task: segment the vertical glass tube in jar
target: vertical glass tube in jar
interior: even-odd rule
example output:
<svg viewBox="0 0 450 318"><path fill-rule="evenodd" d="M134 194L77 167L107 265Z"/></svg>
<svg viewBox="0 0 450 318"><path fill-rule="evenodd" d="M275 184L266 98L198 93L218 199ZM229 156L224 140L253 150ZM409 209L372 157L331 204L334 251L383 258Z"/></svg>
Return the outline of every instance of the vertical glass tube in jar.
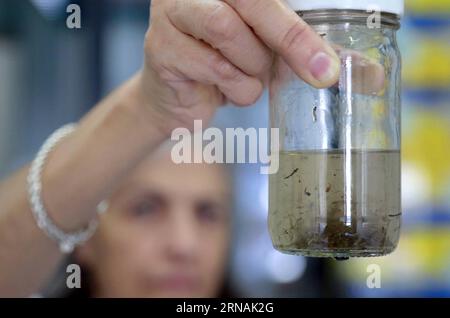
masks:
<svg viewBox="0 0 450 318"><path fill-rule="evenodd" d="M280 56L275 57L270 86L271 116L271 127L280 129L280 170L270 177L269 228L274 247L282 252L310 256L343 258L363 256L378 256L388 254L396 248L399 239L401 207L400 179L400 79L401 59L396 40L396 31L399 27L399 16L383 12L380 27L368 28L369 13L356 10L315 10L301 13L302 17L326 40L331 43L340 56L342 64L339 82L329 89L315 89L296 76Z"/></svg>

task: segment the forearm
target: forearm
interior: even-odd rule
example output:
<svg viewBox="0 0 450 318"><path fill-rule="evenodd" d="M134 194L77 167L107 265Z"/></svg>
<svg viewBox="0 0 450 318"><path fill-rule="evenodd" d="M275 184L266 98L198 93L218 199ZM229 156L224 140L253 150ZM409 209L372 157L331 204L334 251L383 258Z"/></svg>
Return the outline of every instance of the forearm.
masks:
<svg viewBox="0 0 450 318"><path fill-rule="evenodd" d="M151 108L146 106L140 90L138 78L135 77L93 109L80 123L76 131L61 142L49 156L42 177L43 188L42 195L48 213L58 226L67 231L80 230L95 216L97 204L108 196L126 175L150 152L168 137L157 125L162 119L151 113ZM26 180L28 168L25 168L0 185L0 296L27 296L37 291L56 268L62 257L55 242L51 241L36 225L30 210L27 197Z"/></svg>

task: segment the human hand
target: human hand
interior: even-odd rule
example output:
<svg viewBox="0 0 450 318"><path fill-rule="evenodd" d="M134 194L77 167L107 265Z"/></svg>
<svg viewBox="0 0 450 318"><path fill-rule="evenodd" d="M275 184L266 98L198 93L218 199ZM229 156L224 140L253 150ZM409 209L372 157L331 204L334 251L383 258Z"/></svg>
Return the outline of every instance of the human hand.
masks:
<svg viewBox="0 0 450 318"><path fill-rule="evenodd" d="M338 81L340 62L334 50L318 35L293 11L281 0L153 0L151 8L151 24L145 39L145 65L141 77L142 90L161 126L169 132L176 127L185 127L192 128L194 119L208 120L212 117L217 107L228 101L240 106L250 105L257 101L263 90L268 78L272 62L272 52L279 54L299 77L317 88L329 87Z"/></svg>

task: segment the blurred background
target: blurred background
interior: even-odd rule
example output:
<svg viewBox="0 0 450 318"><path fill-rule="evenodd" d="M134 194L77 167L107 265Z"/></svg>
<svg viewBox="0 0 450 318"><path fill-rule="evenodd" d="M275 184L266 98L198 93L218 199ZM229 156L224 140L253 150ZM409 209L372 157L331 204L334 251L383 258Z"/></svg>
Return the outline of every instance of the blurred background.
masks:
<svg viewBox="0 0 450 318"><path fill-rule="evenodd" d="M268 190L268 178L259 174L259 165L238 165L234 166L235 198L234 238L230 268L230 283L235 295L251 297L327 297L338 296L387 297L391 296L408 297L450 297L450 0L406 0L407 10L399 36L404 65L403 70L403 231L399 247L390 257L341 262L284 255L273 250L267 228ZM103 97L138 70L142 63L143 38L148 24L149 0L97 0L93 1L55 0L0 0L0 178L4 177L30 160L48 135L62 124L77 120ZM268 127L268 101L266 93L254 108L236 110L230 107L221 110L213 124L219 127ZM82 30L71 30L66 27L66 8L69 3L79 4L82 9ZM369 289L366 285L368 264L379 264L382 271L382 289Z"/></svg>

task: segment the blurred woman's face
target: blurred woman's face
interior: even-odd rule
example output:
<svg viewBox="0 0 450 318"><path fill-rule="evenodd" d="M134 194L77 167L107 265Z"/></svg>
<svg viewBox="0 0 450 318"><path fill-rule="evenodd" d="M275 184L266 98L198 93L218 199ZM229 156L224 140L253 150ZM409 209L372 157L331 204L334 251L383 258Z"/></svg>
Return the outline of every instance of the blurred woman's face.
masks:
<svg viewBox="0 0 450 318"><path fill-rule="evenodd" d="M225 171L216 165L185 164L175 166L168 155L149 159L140 165L113 196L107 213L103 215L97 232L90 242L77 251L77 257L89 270L92 275L93 292L96 297L215 297L222 286L226 262L229 239L230 193L229 185Z"/></svg>

